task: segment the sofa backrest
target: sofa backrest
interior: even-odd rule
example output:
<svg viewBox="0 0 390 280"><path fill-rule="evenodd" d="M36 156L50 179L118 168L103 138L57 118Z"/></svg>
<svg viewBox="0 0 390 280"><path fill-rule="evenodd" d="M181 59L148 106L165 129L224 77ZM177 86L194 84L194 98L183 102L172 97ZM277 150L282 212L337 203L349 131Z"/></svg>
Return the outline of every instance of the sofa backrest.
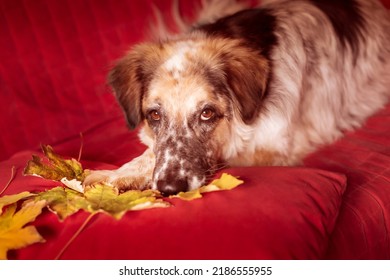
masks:
<svg viewBox="0 0 390 280"><path fill-rule="evenodd" d="M52 144L76 135L101 121L122 115L110 90L106 84L106 76L112 64L132 45L143 40L153 19L152 3L166 14L170 12L172 0L120 0L116 1L106 0L63 0L59 1L43 0L26 1L22 0L0 0L0 92L1 96L0 109L0 161L23 149L37 148L40 143ZM182 1L184 12L194 10L194 1Z"/></svg>
<svg viewBox="0 0 390 280"><path fill-rule="evenodd" d="M165 14L169 13L174 0L76 0L63 0L59 1L45 0L26 1L22 0L0 0L0 92L1 96L0 109L0 160L6 159L14 153L23 149L37 148L40 143L53 144L75 135L102 121L122 115L114 98L106 84L106 75L114 61L122 55L131 45L143 40L152 21L152 3ZM191 17L199 1L180 0L181 13ZM386 5L390 7L390 0L382 0Z"/></svg>

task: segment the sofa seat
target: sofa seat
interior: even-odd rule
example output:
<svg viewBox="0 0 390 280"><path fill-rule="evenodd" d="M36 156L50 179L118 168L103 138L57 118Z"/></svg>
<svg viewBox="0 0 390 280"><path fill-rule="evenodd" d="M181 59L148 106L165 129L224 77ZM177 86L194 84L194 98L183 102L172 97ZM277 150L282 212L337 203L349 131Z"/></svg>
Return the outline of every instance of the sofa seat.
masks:
<svg viewBox="0 0 390 280"><path fill-rule="evenodd" d="M331 145L322 148L306 158L302 167L266 167L232 168L223 171L241 178L245 183L232 190L205 194L203 198L191 201L171 199L172 207L129 212L119 221L103 213L94 216L60 256L63 259L390 259L390 104L359 128ZM153 23L152 4L159 8L170 19L172 0L99 0L62 1L40 0L33 1L5 0L0 2L0 47L2 58L0 65L0 90L2 97L0 104L0 190L7 185L13 169L16 175L2 195L15 194L24 191L43 191L59 185L59 183L21 174L32 154L40 154L39 144L50 144L60 155L77 158L82 144L81 162L86 169L114 169L142 153L146 148L138 141L137 132L128 130L121 111L105 82L107 72L114 61L125 53L128 47L145 39L149 25ZM90 215L81 211L60 222L55 214L45 209L33 224L46 241L7 254L9 259L54 259ZM190 20L199 1L180 1L180 12ZM384 4L390 7L390 0L383 0Z"/></svg>

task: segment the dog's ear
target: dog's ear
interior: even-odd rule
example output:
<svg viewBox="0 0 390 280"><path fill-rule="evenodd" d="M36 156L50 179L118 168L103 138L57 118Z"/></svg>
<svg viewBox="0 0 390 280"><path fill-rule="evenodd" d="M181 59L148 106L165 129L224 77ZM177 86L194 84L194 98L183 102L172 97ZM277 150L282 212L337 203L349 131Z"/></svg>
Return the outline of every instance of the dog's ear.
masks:
<svg viewBox="0 0 390 280"><path fill-rule="evenodd" d="M238 46L236 46L232 51L224 55L224 70L227 80L228 85L233 93L233 102L237 103L242 118L245 123L251 123L255 118L259 110L262 101L266 93L270 69L269 70L270 65L269 61L258 53L249 48Z"/></svg>
<svg viewBox="0 0 390 280"><path fill-rule="evenodd" d="M143 120L142 107L142 100L145 92L153 76L154 71L156 70L161 60L161 47L156 44L141 44L136 46L131 50L121 59L117 63L110 72L108 78L108 83L113 89L116 97L125 114L129 127L133 129Z"/></svg>

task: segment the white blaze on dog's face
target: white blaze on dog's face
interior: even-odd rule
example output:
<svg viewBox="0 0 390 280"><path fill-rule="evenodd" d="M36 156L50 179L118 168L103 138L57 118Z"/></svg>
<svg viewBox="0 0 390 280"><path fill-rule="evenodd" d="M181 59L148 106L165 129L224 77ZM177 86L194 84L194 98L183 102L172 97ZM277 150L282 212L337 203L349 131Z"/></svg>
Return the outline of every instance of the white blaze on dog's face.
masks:
<svg viewBox="0 0 390 280"><path fill-rule="evenodd" d="M127 55L111 72L110 80L118 99L126 114L130 126L134 126L144 120L143 135L147 137L156 158L152 187L168 194L195 189L205 183L224 161L224 152L222 147L226 148L230 139L231 124L238 118L240 123L249 122L257 112L259 101L264 91L265 76L263 72L268 66L261 61L261 70L251 71L250 68L259 67L259 62L245 61L252 55L240 49L236 42L202 41L201 43L191 40L155 45L141 45ZM253 73L261 73L261 79Z"/></svg>
<svg viewBox="0 0 390 280"><path fill-rule="evenodd" d="M153 187L165 193L190 190L200 187L206 180L207 176L211 175L217 168L220 158L218 143L221 139L221 134L227 134L228 130L226 123L231 114L227 98L222 95L218 96L215 88L206 82L201 69L193 69L189 62L173 56L172 60L177 60L178 67L172 67L170 59L157 70L142 103L146 122L145 128L154 139L154 145L153 149L156 156L156 164L154 172Z"/></svg>

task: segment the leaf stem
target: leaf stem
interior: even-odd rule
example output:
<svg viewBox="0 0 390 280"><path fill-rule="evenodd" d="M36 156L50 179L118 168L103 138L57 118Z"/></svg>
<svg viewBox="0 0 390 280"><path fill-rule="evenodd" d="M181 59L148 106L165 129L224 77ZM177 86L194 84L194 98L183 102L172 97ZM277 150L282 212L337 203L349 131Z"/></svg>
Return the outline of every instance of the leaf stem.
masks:
<svg viewBox="0 0 390 280"><path fill-rule="evenodd" d="M0 196L4 193L14 179L16 175L15 168L16 170L15 166L12 166L10 179L9 180L3 189L0 193Z"/></svg>
<svg viewBox="0 0 390 280"><path fill-rule="evenodd" d="M80 162L82 154L84 143L84 139L83 134L84 133L80 132L80 147L78 157L78 161Z"/></svg>
<svg viewBox="0 0 390 280"><path fill-rule="evenodd" d="M79 228L74 234L68 241L57 255L55 258L55 260L59 260L62 256L64 253L73 242L81 233L86 227L91 220L98 212L95 212L90 214Z"/></svg>

